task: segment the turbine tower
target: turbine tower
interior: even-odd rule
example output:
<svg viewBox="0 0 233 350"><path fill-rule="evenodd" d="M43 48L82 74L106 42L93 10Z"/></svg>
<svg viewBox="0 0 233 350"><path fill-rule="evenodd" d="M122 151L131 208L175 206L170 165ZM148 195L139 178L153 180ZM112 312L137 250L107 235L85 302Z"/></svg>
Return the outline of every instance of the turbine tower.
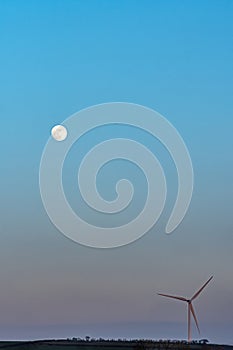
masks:
<svg viewBox="0 0 233 350"><path fill-rule="evenodd" d="M158 293L158 295L183 301L187 302L188 308L188 340L190 343L191 339L191 315L193 316L195 323L199 333L200 335L200 331L197 319L192 303L193 300L197 298L202 291L207 285L211 280L213 277L212 275L203 286L189 299L183 297Z"/></svg>

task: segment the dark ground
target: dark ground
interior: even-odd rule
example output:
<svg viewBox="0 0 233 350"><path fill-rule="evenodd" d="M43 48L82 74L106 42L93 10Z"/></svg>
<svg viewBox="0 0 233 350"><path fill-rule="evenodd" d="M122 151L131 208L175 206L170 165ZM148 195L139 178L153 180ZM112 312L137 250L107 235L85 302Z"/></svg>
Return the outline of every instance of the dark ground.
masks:
<svg viewBox="0 0 233 350"><path fill-rule="evenodd" d="M2 349L17 350L15 349L24 350L77 350L102 350L100 349L109 350L175 350L233 350L233 346L210 344L202 344L195 342L189 344L184 341L161 341L141 340L123 341L105 340L96 340L90 341L74 339L67 340L43 340L23 342L23 341L0 342L0 350Z"/></svg>

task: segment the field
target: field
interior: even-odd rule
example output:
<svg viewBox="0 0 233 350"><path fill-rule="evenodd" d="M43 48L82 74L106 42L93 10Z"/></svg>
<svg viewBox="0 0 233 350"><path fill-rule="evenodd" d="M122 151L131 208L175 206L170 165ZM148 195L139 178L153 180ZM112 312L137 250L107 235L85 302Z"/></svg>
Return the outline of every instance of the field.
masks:
<svg viewBox="0 0 233 350"><path fill-rule="evenodd" d="M233 350L233 346L211 344L199 343L195 342L188 344L187 342L171 341L154 341L144 340L122 341L105 340L97 341L87 341L81 340L74 339L70 340L43 340L23 342L24 341L0 342L0 349L5 349L14 350L18 349L23 350L68 350L102 350L100 349L109 350L175 350Z"/></svg>

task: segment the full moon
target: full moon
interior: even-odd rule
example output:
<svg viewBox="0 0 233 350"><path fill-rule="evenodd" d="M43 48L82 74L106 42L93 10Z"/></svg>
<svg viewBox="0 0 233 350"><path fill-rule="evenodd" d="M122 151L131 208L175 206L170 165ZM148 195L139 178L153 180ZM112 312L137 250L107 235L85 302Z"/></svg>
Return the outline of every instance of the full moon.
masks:
<svg viewBox="0 0 233 350"><path fill-rule="evenodd" d="M64 126L60 125L57 125L52 128L51 133L52 137L57 141L64 141L66 139L67 135L67 130Z"/></svg>

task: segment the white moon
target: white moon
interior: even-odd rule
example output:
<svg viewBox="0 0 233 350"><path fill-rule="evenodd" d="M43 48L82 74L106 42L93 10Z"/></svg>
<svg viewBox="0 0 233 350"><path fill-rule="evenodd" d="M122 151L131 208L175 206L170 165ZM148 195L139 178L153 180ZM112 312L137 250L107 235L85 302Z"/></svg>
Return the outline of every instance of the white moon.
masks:
<svg viewBox="0 0 233 350"><path fill-rule="evenodd" d="M51 133L52 137L57 141L64 141L66 139L67 135L67 130L64 126L60 125L57 125L52 128Z"/></svg>

